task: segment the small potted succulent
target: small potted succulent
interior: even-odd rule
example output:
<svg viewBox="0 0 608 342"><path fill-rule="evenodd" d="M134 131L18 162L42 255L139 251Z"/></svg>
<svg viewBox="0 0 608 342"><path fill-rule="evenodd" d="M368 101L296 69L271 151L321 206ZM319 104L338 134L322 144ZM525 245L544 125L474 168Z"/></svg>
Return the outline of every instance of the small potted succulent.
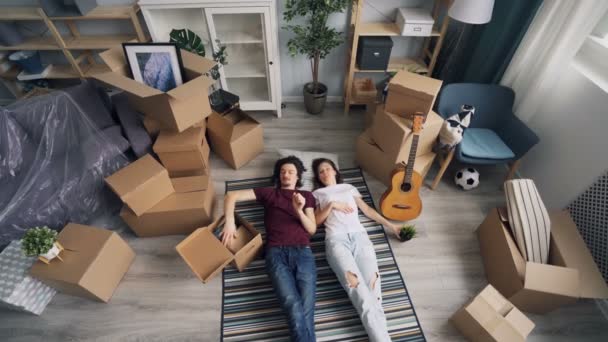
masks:
<svg viewBox="0 0 608 342"><path fill-rule="evenodd" d="M413 238L416 234L416 230L414 225L404 225L399 231L399 237L402 242L408 241Z"/></svg>
<svg viewBox="0 0 608 342"><path fill-rule="evenodd" d="M60 244L57 241L57 232L45 226L43 227L37 227L28 230L22 239L22 249L26 256L39 256L49 261L57 257L62 249Z"/></svg>

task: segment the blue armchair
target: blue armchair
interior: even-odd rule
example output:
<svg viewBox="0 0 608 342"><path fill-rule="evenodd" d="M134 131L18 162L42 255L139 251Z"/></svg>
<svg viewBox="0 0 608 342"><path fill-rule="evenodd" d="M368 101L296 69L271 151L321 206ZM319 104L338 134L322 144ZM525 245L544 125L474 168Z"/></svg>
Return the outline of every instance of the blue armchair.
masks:
<svg viewBox="0 0 608 342"><path fill-rule="evenodd" d="M457 160L469 164L497 164L506 163L511 165L505 179L511 179L518 167L521 159L539 140L537 135L513 114L512 109L515 95L512 89L500 85L468 83L448 84L441 90L437 104L437 111L444 119L460 111L461 104L472 104L476 109L469 127L465 131L463 138L460 144L446 155L439 158L441 168L430 188L435 189L452 159L455 155Z"/></svg>

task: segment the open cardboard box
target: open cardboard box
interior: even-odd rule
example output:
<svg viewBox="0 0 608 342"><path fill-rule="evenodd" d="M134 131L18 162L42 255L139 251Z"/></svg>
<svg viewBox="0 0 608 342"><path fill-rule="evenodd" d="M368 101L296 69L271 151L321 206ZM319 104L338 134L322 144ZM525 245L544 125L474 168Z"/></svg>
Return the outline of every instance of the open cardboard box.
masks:
<svg viewBox="0 0 608 342"><path fill-rule="evenodd" d="M384 105L378 105L371 131L371 135L374 142L388 155L397 160L406 160L408 159L414 135L412 131L413 121L404 117L384 111ZM419 139L417 147L417 156L425 155L431 152L436 141L444 121L443 118L433 111L430 111L426 117Z"/></svg>
<svg viewBox="0 0 608 342"><path fill-rule="evenodd" d="M162 200L174 192L174 189L166 169L151 156L147 154L108 177L105 180L110 187L133 212L138 217L156 205Z"/></svg>
<svg viewBox="0 0 608 342"><path fill-rule="evenodd" d="M425 114L429 113L433 107L436 97L439 92L442 85L442 81L403 70L398 72L390 81L386 103L386 111L392 113L410 118L416 112L421 112Z"/></svg>
<svg viewBox="0 0 608 342"><path fill-rule="evenodd" d="M36 261L30 271L31 275L61 292L102 302L108 302L112 296L116 288L128 270L136 255L128 244L116 233L109 230L71 223L69 223L58 235L58 240L64 248L61 255L62 261L54 261L47 265L41 261Z"/></svg>
<svg viewBox="0 0 608 342"><path fill-rule="evenodd" d="M173 235L183 235L190 234L199 227L211 224L213 211L215 195L212 181L210 176L191 176L171 179L175 192L162 200L156 205L138 217L128 207L123 206L120 215L137 236L142 237Z"/></svg>
<svg viewBox="0 0 608 342"><path fill-rule="evenodd" d="M262 152L264 147L263 134L263 130L261 124L239 108L236 108L226 114L219 114L214 111L208 119L208 128L207 130L212 150L217 154L233 168L237 169L249 162Z"/></svg>
<svg viewBox="0 0 608 342"><path fill-rule="evenodd" d="M495 209L490 211L477 230L486 275L490 283L513 304L523 311L535 313L546 313L565 305L575 302L579 298L608 298L608 288L575 224L567 211L550 211L551 237L548 264L528 262L523 258L510 233L507 211L503 208Z"/></svg>
<svg viewBox="0 0 608 342"><path fill-rule="evenodd" d="M371 138L370 129L368 129L357 138L356 147L356 163L364 170L387 186L390 186L391 176L394 169L402 162L406 163L408 159L397 159L389 155L379 148ZM431 152L417 157L414 164L414 170L420 174L424 180L434 161L436 154Z"/></svg>
<svg viewBox="0 0 608 342"><path fill-rule="evenodd" d="M495 289L490 284L479 293L479 294L466 304L453 315L450 320L466 338L472 341L486 341L523 342L536 325Z"/></svg>
<svg viewBox="0 0 608 342"><path fill-rule="evenodd" d="M208 89L213 84L213 80L204 75L217 64L213 61L199 56L184 50L180 50L184 72L182 76L186 82L169 91L164 92L133 80L130 74L128 65L124 55L123 49L120 45L99 54L101 58L111 71L94 74L92 77L108 85L124 90L128 96L130 104L137 110L145 115L153 118L163 125L165 129L182 132L211 114L211 109L208 98Z"/></svg>
<svg viewBox="0 0 608 342"><path fill-rule="evenodd" d="M210 170L209 165L209 157L210 149L205 137L205 131L206 129L205 124L189 128L183 132L177 133L165 130L161 131L153 147L154 152L158 155L163 165L169 173L170 177L182 177L198 175L208 175Z"/></svg>
<svg viewBox="0 0 608 342"><path fill-rule="evenodd" d="M237 228L237 236L232 242L230 248L225 247L216 235L216 231L222 229L225 219L223 216L206 227L199 228L176 246L177 251L194 273L203 283L207 283L211 279L227 266L231 262L239 271L243 271L257 256L263 245L261 234L247 221L238 215L235 215L235 221Z"/></svg>

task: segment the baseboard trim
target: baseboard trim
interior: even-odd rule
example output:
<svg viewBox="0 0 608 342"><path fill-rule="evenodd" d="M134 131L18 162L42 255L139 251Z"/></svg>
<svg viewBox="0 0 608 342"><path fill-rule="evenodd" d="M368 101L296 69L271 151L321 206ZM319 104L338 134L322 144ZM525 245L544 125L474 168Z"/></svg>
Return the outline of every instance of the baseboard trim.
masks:
<svg viewBox="0 0 608 342"><path fill-rule="evenodd" d="M304 100L303 96L282 96L282 101L286 103L302 103L305 101ZM327 102L330 103L342 103L343 101L343 97L341 96L327 96Z"/></svg>

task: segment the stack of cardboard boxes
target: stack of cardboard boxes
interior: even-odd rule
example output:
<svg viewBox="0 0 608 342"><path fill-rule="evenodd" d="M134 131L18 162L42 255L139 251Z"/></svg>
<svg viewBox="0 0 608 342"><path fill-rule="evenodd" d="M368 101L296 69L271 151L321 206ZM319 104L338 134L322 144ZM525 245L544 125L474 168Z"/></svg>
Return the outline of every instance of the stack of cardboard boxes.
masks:
<svg viewBox="0 0 608 342"><path fill-rule="evenodd" d="M150 155L146 155L107 178L106 182L115 193L120 197L124 204L120 215L138 237L144 237L181 234L189 234L198 228L209 224L212 220L214 198L215 194L210 176L206 175L199 175L170 178L167 170Z"/></svg>
<svg viewBox="0 0 608 342"><path fill-rule="evenodd" d="M414 135L412 131L412 117L415 112L422 112L427 115L419 139L414 168L424 179L434 160L435 156L432 149L444 120L436 113L432 109L436 97L441 87L442 81L400 70L392 79L389 84L388 95L385 104L370 105L368 112L373 110L373 117L369 119L371 126L362 134L358 137L356 147L356 159L359 166L386 185L390 185L390 177L392 172L398 164L407 163Z"/></svg>
<svg viewBox="0 0 608 342"><path fill-rule="evenodd" d="M148 154L106 179L107 183L125 204L120 215L139 237L179 234L189 234L197 228L209 224L212 216L214 194L209 165L209 146L205 137L206 123L205 118L211 114L211 109L208 99L208 90L213 81L205 75L214 66L215 62L182 50L181 54L186 82L169 91L164 92L133 80L130 76L122 48L116 47L99 54L111 71L105 73L95 74L95 78L114 87L124 90L132 107L145 115L144 125L150 134L157 137L153 149L163 163L164 167Z"/></svg>

